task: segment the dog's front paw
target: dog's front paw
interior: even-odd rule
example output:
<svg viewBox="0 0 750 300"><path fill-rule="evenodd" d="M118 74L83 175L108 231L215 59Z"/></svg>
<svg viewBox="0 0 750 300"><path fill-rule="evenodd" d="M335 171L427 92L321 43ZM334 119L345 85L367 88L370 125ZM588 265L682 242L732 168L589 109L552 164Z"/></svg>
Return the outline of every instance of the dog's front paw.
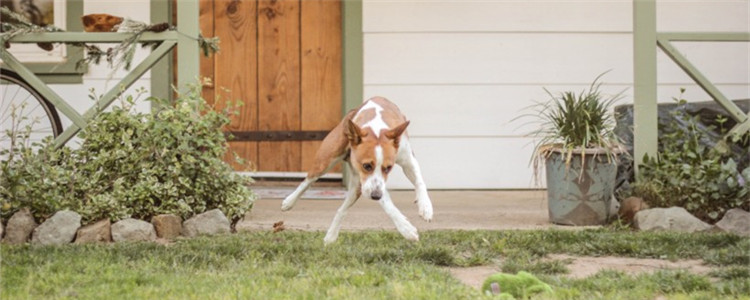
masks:
<svg viewBox="0 0 750 300"><path fill-rule="evenodd" d="M426 204L428 205L420 205L419 212L420 217L422 217L425 221L430 222L432 221L433 215L433 210L431 204Z"/></svg>
<svg viewBox="0 0 750 300"><path fill-rule="evenodd" d="M430 222L433 217L433 210L431 201L426 191L418 194L417 200L416 201L418 206L420 218L421 216L425 221Z"/></svg>
<svg viewBox="0 0 750 300"><path fill-rule="evenodd" d="M294 195L291 195L283 200L281 207L282 212L283 211L287 211L292 209L296 201L295 197L292 196Z"/></svg>
<svg viewBox="0 0 750 300"><path fill-rule="evenodd" d="M411 224L407 222L398 226L397 227L398 231L400 232L402 236L408 240L413 241L419 241L419 235L417 229Z"/></svg>
<svg viewBox="0 0 750 300"><path fill-rule="evenodd" d="M337 241L338 235L330 234L331 233L327 234L326 235L324 238L324 245L327 246Z"/></svg>

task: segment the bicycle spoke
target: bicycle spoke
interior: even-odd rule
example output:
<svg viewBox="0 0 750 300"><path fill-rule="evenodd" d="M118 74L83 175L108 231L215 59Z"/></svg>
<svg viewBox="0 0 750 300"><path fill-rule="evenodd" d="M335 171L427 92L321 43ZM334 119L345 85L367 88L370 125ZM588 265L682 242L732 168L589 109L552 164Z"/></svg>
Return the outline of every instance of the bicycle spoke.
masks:
<svg viewBox="0 0 750 300"><path fill-rule="evenodd" d="M46 100L21 78L13 72L3 68L0 83L2 99L0 106L0 141L0 148L10 147L12 142L18 145L29 146L33 143L37 143L49 136L56 136L61 130L60 121L54 106ZM14 130L9 137L7 130ZM17 140L13 135L20 138Z"/></svg>
<svg viewBox="0 0 750 300"><path fill-rule="evenodd" d="M26 115L29 116L33 115L34 112L40 107L41 107L41 103L40 105L39 103L31 109Z"/></svg>
<svg viewBox="0 0 750 300"><path fill-rule="evenodd" d="M12 96L14 97L7 97L7 95L5 95L9 88L9 87L5 89L3 100L4 99L6 99L8 104L5 108L2 114L2 115L6 115L11 107L12 106L12 102L11 99L15 99L13 98L16 96L19 89L18 87L16 90L16 95ZM9 84L8 84L4 86L9 86Z"/></svg>

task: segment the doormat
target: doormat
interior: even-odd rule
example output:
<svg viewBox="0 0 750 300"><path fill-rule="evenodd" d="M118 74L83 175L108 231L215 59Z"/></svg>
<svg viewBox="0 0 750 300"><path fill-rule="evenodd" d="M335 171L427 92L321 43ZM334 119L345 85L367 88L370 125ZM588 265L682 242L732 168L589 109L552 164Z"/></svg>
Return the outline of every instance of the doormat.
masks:
<svg viewBox="0 0 750 300"><path fill-rule="evenodd" d="M344 199L347 191L345 189L337 188L310 188L303 194L301 198L306 199L322 199L339 200ZM253 187L252 189L258 197L260 199L283 199L292 193L296 188L285 188L263 187Z"/></svg>

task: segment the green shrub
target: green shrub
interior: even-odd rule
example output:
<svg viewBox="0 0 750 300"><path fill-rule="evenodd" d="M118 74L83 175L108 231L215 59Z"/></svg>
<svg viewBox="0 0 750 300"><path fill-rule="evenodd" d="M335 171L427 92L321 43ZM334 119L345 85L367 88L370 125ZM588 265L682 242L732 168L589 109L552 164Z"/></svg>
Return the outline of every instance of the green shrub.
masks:
<svg viewBox="0 0 750 300"><path fill-rule="evenodd" d="M713 130L717 130L714 125L703 129L698 126L698 116L690 116L685 110L686 100L677 98L678 107L671 112L672 120L662 130L666 133L659 139L659 149L657 157L644 157L640 175L637 182L633 184L632 194L641 197L653 207L662 207L681 206L697 217L711 223L718 221L728 209L735 208L750 209L750 167L740 170L735 160L715 148L704 145L701 141ZM688 130L679 130L676 122L682 122Z"/></svg>
<svg viewBox="0 0 750 300"><path fill-rule="evenodd" d="M6 153L7 160L1 162L0 195L3 204L0 214L6 218L22 207L30 207L35 217L41 221L60 209L71 209L81 214L85 224L105 217L115 221L129 217L147 220L157 214L172 213L185 218L215 208L221 209L230 219L238 220L251 208L255 196L247 187L250 179L236 174L222 159L228 148L222 127L228 124L230 109L219 111L210 108L201 96L199 88L194 88L172 102L151 98L152 104L161 109L153 113L136 113L131 111L134 97L126 97L121 106L100 114L80 133L80 147L55 149L50 138L35 148L19 142Z"/></svg>

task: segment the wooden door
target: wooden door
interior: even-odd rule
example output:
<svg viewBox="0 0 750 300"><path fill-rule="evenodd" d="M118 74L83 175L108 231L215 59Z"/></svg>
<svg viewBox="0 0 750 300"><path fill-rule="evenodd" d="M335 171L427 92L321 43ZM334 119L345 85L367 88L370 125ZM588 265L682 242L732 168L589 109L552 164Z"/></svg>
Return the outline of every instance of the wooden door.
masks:
<svg viewBox="0 0 750 300"><path fill-rule="evenodd" d="M225 0L200 0L201 31L206 36L220 37L220 52L212 58L201 58L201 75L212 79L213 85L204 88L204 96L219 109L226 106L227 101L239 101L243 103L238 115L233 116L228 129L238 137L229 143L232 151L253 163L257 172L292 172L305 171L311 166L315 152L325 132L334 128L342 116L342 83L341 2L331 0L269 0L255 1Z"/></svg>

